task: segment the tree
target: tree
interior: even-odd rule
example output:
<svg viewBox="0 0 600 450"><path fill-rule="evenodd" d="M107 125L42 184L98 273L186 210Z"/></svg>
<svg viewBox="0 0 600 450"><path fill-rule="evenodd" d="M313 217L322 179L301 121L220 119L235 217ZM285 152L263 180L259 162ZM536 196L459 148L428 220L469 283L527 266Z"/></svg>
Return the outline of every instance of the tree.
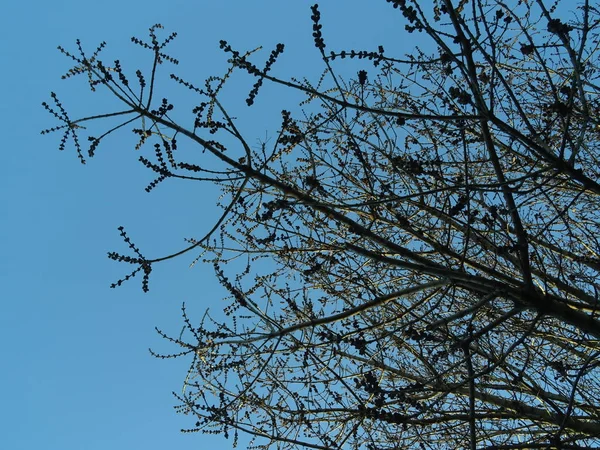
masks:
<svg viewBox="0 0 600 450"><path fill-rule="evenodd" d="M556 5L542 0L503 3L499 0L388 0L391 10L420 41L433 43L434 52L418 48L404 58L379 49L329 51L325 44L318 5L312 6L313 38L325 70L318 83L279 78L271 72L285 46L278 44L264 64L253 62L257 57L220 41L230 67L224 75L209 77L202 85L176 74L170 77L197 100L191 120L175 121L172 102L158 96L157 74L163 63L178 63L165 50L176 34L159 40L159 24L150 29L149 40L131 39L154 57L150 74L137 71L134 83L118 60L109 65L100 59L103 43L89 56L78 42L77 53L59 49L76 64L64 77L86 76L92 90L100 89L122 102L122 109L73 119L53 93L54 105L43 105L61 124L46 131L62 131L61 150L70 139L83 163L82 123L123 120L97 136L89 136L89 158L105 138L130 125L144 148L153 145L154 155L138 159L157 176L145 190L150 191L169 178L214 183L222 188L222 213L207 236L189 242L184 249L156 259L146 258L121 227L121 235L131 254L109 253L109 258L135 267L113 287L141 272L143 289L148 291L150 270L161 261L202 249L198 260L212 264L219 282L229 291L228 322L219 322L206 314L198 324L182 308L187 337L160 334L179 348L171 357L189 357L192 362L179 398L181 412L195 418L187 431L253 435L255 447L358 448L584 449L600 445L600 322L597 317L600 263L599 179L600 87L598 80L599 10L586 0L570 14L571 22L559 18ZM301 112L282 111L276 141L253 149L220 99L221 90L235 70L247 73L256 81L246 101L251 107L264 83L278 84L304 94ZM338 64L351 59L365 67L351 78L339 76ZM204 153L184 162L180 153L198 145Z"/></svg>

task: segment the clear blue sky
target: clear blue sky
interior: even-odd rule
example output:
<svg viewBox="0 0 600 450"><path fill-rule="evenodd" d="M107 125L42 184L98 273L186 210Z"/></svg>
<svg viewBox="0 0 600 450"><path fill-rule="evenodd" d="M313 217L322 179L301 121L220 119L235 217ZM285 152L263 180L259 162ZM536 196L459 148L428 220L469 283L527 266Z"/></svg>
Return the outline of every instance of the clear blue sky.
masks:
<svg viewBox="0 0 600 450"><path fill-rule="evenodd" d="M57 124L39 105L55 90L70 111L102 112L102 94L90 97L80 82L60 81L60 77L71 65L56 49L57 44L72 48L77 37L90 49L102 40L108 41L108 55L142 64L147 56L128 41L132 35L145 36L149 26L158 22L180 33L170 52L183 62L178 73L197 81L224 71L226 58L218 48L218 41L224 38L244 50L263 44L262 61L278 41L286 44L286 52L275 67L274 74L294 74L316 80L322 69L317 51L311 42L310 2L274 0L264 1L114 1L34 0L4 3L0 44L2 101L0 105L2 141L0 153L1 236L0 293L1 372L0 448L10 450L43 449L50 450L230 448L231 444L221 437L178 433L193 422L187 417L175 414L171 390L179 391L187 369L186 361L159 361L149 356L148 347L170 350L153 331L155 325L174 335L181 329L180 306L184 300L195 318L207 307L217 312L223 293L213 279L212 267L187 267L193 255L156 267L151 280L151 292L143 295L138 279L112 291L108 286L124 274L125 267L106 258L106 251L126 251L115 228L123 224L137 244L153 258L181 248L184 237L200 236L210 227L215 194L208 187L166 182L149 195L143 189L152 176L141 167L132 148L115 138L100 147L97 157L81 167L71 146L62 154L57 150L60 135L40 136L39 131ZM376 49L379 43L410 45L401 15L384 1L328 1L320 2L328 47ZM250 143L275 132L280 123L278 114L283 96L265 85L255 107L242 122ZM229 97L229 103L243 114L244 101L252 81L239 79L242 98ZM162 84L159 96L182 91L173 84ZM286 109L296 110L293 102Z"/></svg>

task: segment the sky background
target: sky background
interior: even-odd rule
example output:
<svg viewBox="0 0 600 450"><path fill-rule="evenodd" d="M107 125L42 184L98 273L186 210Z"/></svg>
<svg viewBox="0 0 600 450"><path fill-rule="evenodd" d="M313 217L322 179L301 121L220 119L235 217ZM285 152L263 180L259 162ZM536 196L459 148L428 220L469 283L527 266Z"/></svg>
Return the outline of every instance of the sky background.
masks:
<svg viewBox="0 0 600 450"><path fill-rule="evenodd" d="M121 132L100 146L95 157L82 167L70 143L64 152L57 151L61 134L40 135L40 130L59 124L40 106L54 90L72 116L108 112L112 108L105 93L90 94L83 79L60 80L72 64L56 50L57 44L73 50L76 37L82 40L84 47L93 50L100 41L107 40L106 61L118 58L130 72L148 67L152 56L130 43L131 35L145 38L149 26L161 22L168 32L180 33L169 53L181 61L180 68L164 67L164 75L173 71L197 83L227 70L226 59L217 43L224 38L241 51L263 45L264 49L255 61L265 61L277 42L284 42L286 50L273 69L275 76L306 76L315 82L324 68L311 39L310 1L147 1L107 0L102 2L33 0L28 2L6 2L3 6L4 22L0 32L1 86L0 212L0 348L3 364L0 373L0 448L10 450L42 449L49 450L230 448L232 443L219 436L180 433L179 429L192 426L193 419L174 413L172 391L180 391L190 360L160 361L150 356L148 347L166 352L178 350L165 344L154 331L155 325L174 336L181 330L180 304L186 302L192 319L199 319L205 307L216 313L222 306L224 293L214 280L212 266L188 267L195 253L155 267L150 280L151 292L143 294L139 278L124 284L120 289L109 289L110 284L126 274L128 267L105 258L108 251L128 252L116 229L123 224L134 242L152 259L183 248L183 237L200 237L210 228L217 212L214 205L218 193L209 186L166 181L148 195L143 189L154 177L137 162L130 134ZM405 34L403 17L384 0L369 2L354 0L320 2L325 39L329 49L341 49L412 48L419 36ZM297 98L265 84L252 110L243 102L254 81L243 75L234 80L224 99L238 117L249 142L257 144L278 130L282 107L297 112ZM157 98L188 94L170 81L160 83ZM152 157L150 145L141 153Z"/></svg>

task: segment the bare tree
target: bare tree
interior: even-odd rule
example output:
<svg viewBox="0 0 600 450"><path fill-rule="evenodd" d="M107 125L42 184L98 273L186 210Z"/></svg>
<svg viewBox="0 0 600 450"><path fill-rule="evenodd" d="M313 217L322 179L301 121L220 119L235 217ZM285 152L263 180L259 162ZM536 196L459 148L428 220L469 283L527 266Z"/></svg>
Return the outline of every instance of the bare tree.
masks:
<svg viewBox="0 0 600 450"><path fill-rule="evenodd" d="M131 124L141 146L154 146L154 154L139 160L157 176L147 190L170 178L219 184L223 212L209 232L171 255L148 259L120 228L131 254L110 253L108 257L135 267L116 286L140 272L146 291L151 268L161 261L202 249L196 260L212 264L219 281L229 291L228 321L222 323L205 314L199 324L182 310L187 333L177 337L158 332L178 347L178 353L158 357L190 357L191 363L180 398L180 411L195 418L187 431L252 435L255 447L335 449L457 448L502 449L579 449L600 447L600 322L597 318L600 262L600 169L599 10L588 1L580 5L570 2L569 22L557 13L566 7L541 0L502 1L498 0L388 0L390 11L435 52L418 49L408 56L390 55L383 49L329 51L325 43L318 6L312 6L313 38L325 71L317 82L278 78L272 69L285 47L279 43L265 63L252 62L259 57L220 41L230 65L224 75L210 77L202 84L175 74L170 77L198 101L190 121L174 121L171 101L158 96L157 75L162 63L178 63L164 50L176 34L161 41L152 26L149 40L132 39L154 56L152 71L130 80L120 62L102 63L99 47L92 55L60 49L76 63L66 76L88 76L90 87L117 97L124 109L72 119L53 93L54 105L43 104L62 124L46 131L62 131L61 150L70 139L85 163L79 138L82 123L123 120L100 135L90 137L90 158L104 138ZM274 83L306 94L301 109L282 110L275 141L253 149L220 99L220 91L233 71L247 72L256 82L246 101L251 106L263 84ZM351 58L365 65L354 77L341 77L338 66ZM181 163L180 153L199 146L204 152Z"/></svg>

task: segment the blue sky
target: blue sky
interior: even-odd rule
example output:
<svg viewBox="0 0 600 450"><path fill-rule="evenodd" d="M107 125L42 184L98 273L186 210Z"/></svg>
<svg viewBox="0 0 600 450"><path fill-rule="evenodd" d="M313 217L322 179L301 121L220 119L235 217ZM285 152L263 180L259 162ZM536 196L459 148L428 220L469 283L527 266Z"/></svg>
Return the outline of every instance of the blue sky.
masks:
<svg viewBox="0 0 600 450"><path fill-rule="evenodd" d="M208 186L165 182L149 195L143 189L153 177L136 161L139 155L131 149L129 135L118 135L100 147L95 158L82 167L70 145L64 152L57 151L60 135L40 136L39 130L57 125L39 104L50 100L49 91L56 91L70 112L95 113L109 107L102 94L90 95L81 80L63 81L59 78L71 65L56 49L57 45L72 48L77 37L91 50L103 39L108 42L107 56L147 68L148 55L128 42L132 35L144 37L149 26L158 23L180 34L170 50L183 64L175 71L197 82L226 70L226 58L217 46L221 38L244 50L263 45L262 62L278 41L286 44L286 51L273 70L274 75L304 75L315 81L323 69L311 39L310 2L273 0L265 1L123 1L86 2L70 0L36 1L7 3L3 7L4 22L0 40L2 101L0 105L2 141L0 156L1 233L0 284L0 326L3 367L1 373L0 448L14 450L41 448L50 450L231 448L223 437L179 433L193 421L174 412L171 391L179 391L187 370L186 361L160 361L151 357L147 349L170 350L154 332L155 326L175 335L181 329L180 306L185 301L192 316L198 318L205 307L218 312L224 293L214 280L212 266L187 267L195 255L186 256L154 268L150 294L144 294L137 279L113 291L108 285L124 275L126 268L106 258L107 251L126 251L116 229L122 224L140 248L154 258L182 248L184 237L201 236L212 224L216 192ZM329 49L376 49L379 43L410 47L419 36L402 33L403 18L385 2L332 1L320 2L325 36ZM243 102L254 81L239 77L226 98L238 116L250 143L275 132L280 123L279 110L284 106L294 112L297 102L280 90L264 86L252 111ZM161 84L158 97L183 93L173 82Z"/></svg>

